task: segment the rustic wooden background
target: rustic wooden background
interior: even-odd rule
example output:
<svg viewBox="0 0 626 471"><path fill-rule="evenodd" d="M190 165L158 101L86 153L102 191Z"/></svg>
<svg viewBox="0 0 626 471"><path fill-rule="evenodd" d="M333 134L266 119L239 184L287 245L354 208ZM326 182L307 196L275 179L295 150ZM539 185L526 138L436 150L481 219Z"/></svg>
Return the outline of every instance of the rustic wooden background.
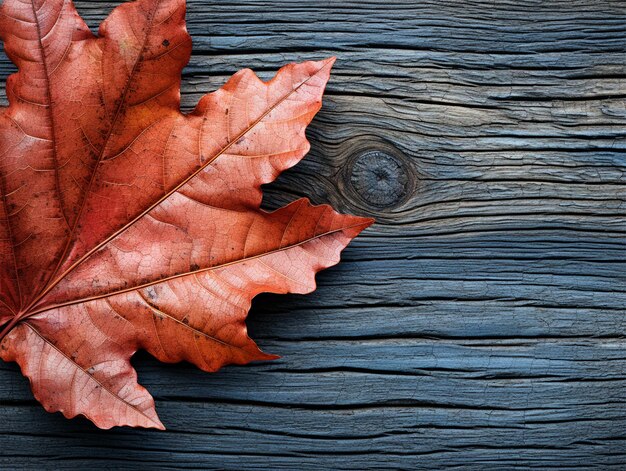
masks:
<svg viewBox="0 0 626 471"><path fill-rule="evenodd" d="M624 468L626 464L626 2L590 0L511 1L315 0L190 0L188 18L196 51L183 79L186 108L241 67L251 67L267 78L283 63L335 55L339 58L323 109L309 133L314 149L304 162L267 189L267 207L274 207L304 195L353 213L375 216L379 222L346 250L343 264L322 274L314 296L258 297L249 325L253 335L265 349L284 358L272 363L230 368L211 376L186 365L164 366L141 354L135 361L142 382L155 395L167 432L127 430L98 431L88 422L47 414L35 401L14 364L0 366L0 465L3 469L160 468L237 469L430 469L447 466L472 469L551 468ZM84 0L76 3L94 29L115 2ZM12 69L3 55L0 73L3 82Z"/></svg>

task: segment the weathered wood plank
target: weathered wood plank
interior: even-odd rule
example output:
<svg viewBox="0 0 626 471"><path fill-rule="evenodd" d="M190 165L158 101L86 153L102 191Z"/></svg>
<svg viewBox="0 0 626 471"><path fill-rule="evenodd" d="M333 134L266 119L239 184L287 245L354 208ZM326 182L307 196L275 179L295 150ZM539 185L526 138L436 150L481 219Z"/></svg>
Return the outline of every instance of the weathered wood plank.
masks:
<svg viewBox="0 0 626 471"><path fill-rule="evenodd" d="M142 381L155 395L167 432L97 431L85 421L67 421L38 407L14 365L0 365L0 466L15 469L75 469L84 467L242 469L431 469L448 465L473 469L550 468L623 468L626 464L626 183L626 1L466 2L254 0L231 2L190 0L188 19L196 50L184 77L183 101L185 110L241 67L251 67L267 78L284 62L335 55L339 57L324 108L309 132L313 147L310 157L267 189L266 206L275 207L303 195L348 211L374 216L380 221L346 251L343 264L319 276L319 290L313 296L262 296L256 301L249 328L265 349L283 356L283 360L206 375L187 365L160 365L143 354L135 360ZM115 2L76 2L94 29ZM13 66L0 59L0 77L5 81Z"/></svg>

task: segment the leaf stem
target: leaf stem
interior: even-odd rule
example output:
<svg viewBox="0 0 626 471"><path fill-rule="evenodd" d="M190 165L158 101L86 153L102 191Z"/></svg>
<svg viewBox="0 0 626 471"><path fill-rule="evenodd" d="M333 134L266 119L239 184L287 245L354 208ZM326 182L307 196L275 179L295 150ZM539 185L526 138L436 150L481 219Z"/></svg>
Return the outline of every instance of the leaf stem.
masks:
<svg viewBox="0 0 626 471"><path fill-rule="evenodd" d="M19 315L15 315L11 320L0 333L0 342L3 342L2 341L7 334L16 326L18 322L20 322L21 318Z"/></svg>

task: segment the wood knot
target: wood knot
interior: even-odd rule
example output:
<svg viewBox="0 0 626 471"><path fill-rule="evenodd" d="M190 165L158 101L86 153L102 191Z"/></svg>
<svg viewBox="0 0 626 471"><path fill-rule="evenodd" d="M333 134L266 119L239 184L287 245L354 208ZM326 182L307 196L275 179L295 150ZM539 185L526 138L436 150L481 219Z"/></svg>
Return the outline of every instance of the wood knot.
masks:
<svg viewBox="0 0 626 471"><path fill-rule="evenodd" d="M415 188L416 176L408 159L401 152L384 140L373 138L365 139L361 137L350 141L350 145L345 147L352 151L343 173L343 186L352 197L352 203L356 206L367 210L377 216L384 215L386 210L401 206L413 193Z"/></svg>
<svg viewBox="0 0 626 471"><path fill-rule="evenodd" d="M371 150L360 154L353 160L350 178L350 183L354 191L368 204L377 208L387 208L395 206L404 200L410 192L410 175L404 163L399 159L383 151L377 150Z"/></svg>

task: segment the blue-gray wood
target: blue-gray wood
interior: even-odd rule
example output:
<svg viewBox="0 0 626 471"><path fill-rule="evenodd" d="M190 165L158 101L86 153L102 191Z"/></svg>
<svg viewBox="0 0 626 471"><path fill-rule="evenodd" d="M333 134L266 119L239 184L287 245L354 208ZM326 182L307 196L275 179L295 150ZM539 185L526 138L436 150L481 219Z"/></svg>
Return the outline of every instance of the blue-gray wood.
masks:
<svg viewBox="0 0 626 471"><path fill-rule="evenodd" d="M626 2L589 0L484 2L389 0L330 1L312 0L191 0L187 16L196 51L184 79L184 103L188 109L204 92L214 89L239 68L250 67L268 77L284 62L339 56L324 108L309 132L313 147L308 159L267 189L267 207L274 207L305 195L343 210L376 217L379 222L346 250L343 264L319 276L319 290L311 296L258 297L249 323L252 334L267 351L282 355L282 360L205 374L188 365L162 365L142 354L134 361L142 383L154 394L167 432L128 430L98 431L86 421L47 414L34 400L16 365L0 365L0 468L73 469L108 467L115 469L403 469L620 468L626 467L626 182ZM115 2L84 0L76 3L94 28ZM5 57L0 64L2 81L11 69Z"/></svg>

